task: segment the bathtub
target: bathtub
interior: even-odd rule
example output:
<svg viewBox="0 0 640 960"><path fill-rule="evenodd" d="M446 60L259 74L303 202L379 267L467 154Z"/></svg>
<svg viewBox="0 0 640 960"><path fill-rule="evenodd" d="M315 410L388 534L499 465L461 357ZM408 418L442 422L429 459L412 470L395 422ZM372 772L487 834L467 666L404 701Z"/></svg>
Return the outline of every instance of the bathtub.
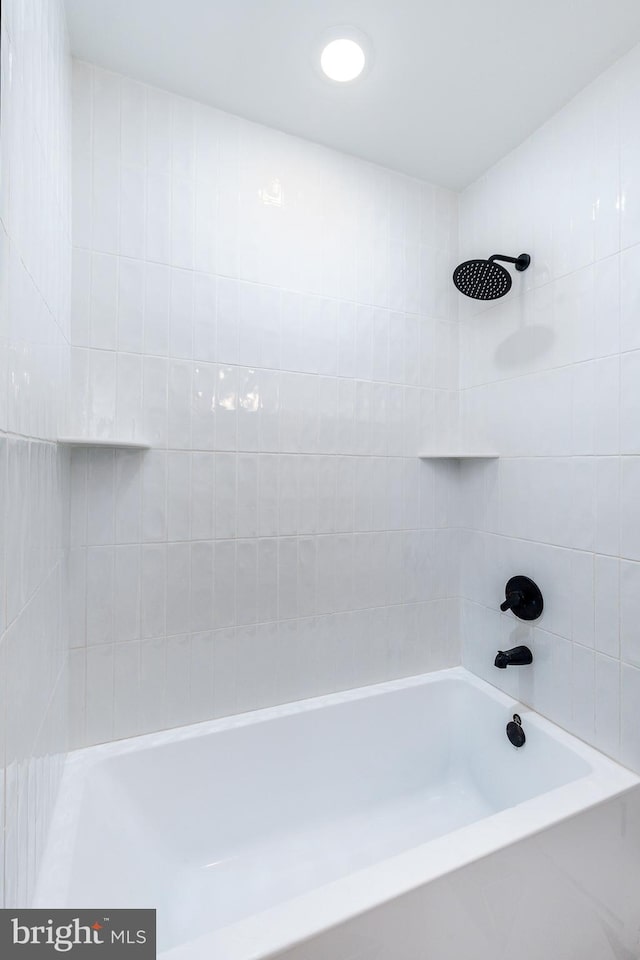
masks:
<svg viewBox="0 0 640 960"><path fill-rule="evenodd" d="M638 944L638 953L610 953L611 957L640 956L640 893L633 898L628 885L640 891L639 778L459 667L81 750L68 756L33 907L156 907L160 956L165 960L249 960L271 957L305 960L496 958L509 955L604 960L610 955L594 940L609 923L627 950ZM585 939L583 952L531 953L512 917L524 910L527 888L537 904L527 941L535 940L571 870L584 898L583 911L560 903L566 935ZM520 750L510 744L504 727L518 711L527 740ZM614 875L606 882L607 860L615 854ZM624 889L616 876L627 869Z"/></svg>

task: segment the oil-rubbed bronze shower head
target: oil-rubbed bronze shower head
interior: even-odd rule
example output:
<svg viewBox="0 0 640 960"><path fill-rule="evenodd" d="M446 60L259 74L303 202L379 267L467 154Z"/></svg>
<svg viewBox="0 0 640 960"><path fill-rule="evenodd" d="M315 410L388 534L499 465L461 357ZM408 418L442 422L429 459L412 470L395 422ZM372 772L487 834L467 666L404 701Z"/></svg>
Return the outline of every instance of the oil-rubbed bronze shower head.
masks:
<svg viewBox="0 0 640 960"><path fill-rule="evenodd" d="M517 258L500 255L494 255L487 260L478 259L465 261L456 268L453 274L453 281L458 290L468 297L481 300L491 300L500 298L508 293L512 284L511 276L507 270L494 261L501 260L515 264L516 271L524 271L530 265L530 255L522 254Z"/></svg>

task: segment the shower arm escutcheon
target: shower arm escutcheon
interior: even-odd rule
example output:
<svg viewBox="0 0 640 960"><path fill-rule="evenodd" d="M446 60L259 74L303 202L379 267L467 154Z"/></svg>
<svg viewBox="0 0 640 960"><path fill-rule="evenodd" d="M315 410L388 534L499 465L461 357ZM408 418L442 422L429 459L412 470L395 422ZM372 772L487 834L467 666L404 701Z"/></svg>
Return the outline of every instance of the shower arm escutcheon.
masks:
<svg viewBox="0 0 640 960"><path fill-rule="evenodd" d="M506 255L496 254L488 258L489 262L492 262L498 260L511 263L515 265L515 269L521 272L527 269L531 261L530 255L524 253L515 258Z"/></svg>

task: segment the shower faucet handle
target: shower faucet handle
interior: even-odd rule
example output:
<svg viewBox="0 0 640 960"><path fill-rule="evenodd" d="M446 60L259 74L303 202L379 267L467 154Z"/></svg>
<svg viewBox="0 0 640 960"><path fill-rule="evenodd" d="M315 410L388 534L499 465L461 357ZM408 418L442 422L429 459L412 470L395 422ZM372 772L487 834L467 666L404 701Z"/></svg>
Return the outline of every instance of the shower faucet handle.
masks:
<svg viewBox="0 0 640 960"><path fill-rule="evenodd" d="M520 605L524 599L524 594L519 590L514 590L507 593L506 598L500 605L501 611L505 612L508 610L513 609Z"/></svg>
<svg viewBox="0 0 640 960"><path fill-rule="evenodd" d="M505 587L505 599L500 605L500 609L504 612L511 610L515 616L520 619L529 621L537 619L542 613L544 604L542 594L536 583L528 577L520 574L509 579Z"/></svg>

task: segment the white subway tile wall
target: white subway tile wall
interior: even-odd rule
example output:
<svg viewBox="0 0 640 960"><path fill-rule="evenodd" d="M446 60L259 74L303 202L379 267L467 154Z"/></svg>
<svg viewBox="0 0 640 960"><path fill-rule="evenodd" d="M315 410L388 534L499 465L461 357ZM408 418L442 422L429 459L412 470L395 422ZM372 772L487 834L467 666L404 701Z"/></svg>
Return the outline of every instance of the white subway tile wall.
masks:
<svg viewBox="0 0 640 960"><path fill-rule="evenodd" d="M54 444L65 405L69 363L71 232L71 64L62 3L57 0L3 0L0 37L1 130L0 135L0 905L8 907L29 903L66 750L68 637L66 572L69 482L69 457Z"/></svg>
<svg viewBox="0 0 640 960"><path fill-rule="evenodd" d="M67 744L80 746L454 664L462 654L466 665L623 762L640 770L640 735L636 717L640 678L640 271L640 133L640 47L623 59L460 197L460 245L456 195L80 62L74 64L71 124L71 66L61 0L6 0L2 8L0 174L0 505L0 904L28 903ZM463 258L524 251L534 258L507 298L490 305L463 300L450 283L451 268ZM537 579L546 598L543 619L529 627L496 610L508 576L522 572ZM419 461L420 451L452 446L452 439L498 450L501 460L459 465ZM70 454L54 443L59 434L148 442L150 452L86 448ZM495 650L525 641L534 650L535 670L494 670Z"/></svg>
<svg viewBox="0 0 640 960"><path fill-rule="evenodd" d="M532 268L516 277L510 297L490 305L466 301L460 308L460 362L461 416L467 436L479 435L503 455L500 461L467 468L461 479L460 538L463 656L467 666L626 764L640 770L640 726L636 715L640 680L640 150L640 48L635 48L518 148L460 196L461 258L530 252ZM546 604L542 619L530 628L497 610L508 576L526 572L540 584ZM535 670L494 670L495 650L525 642L533 649Z"/></svg>
<svg viewBox="0 0 640 960"><path fill-rule="evenodd" d="M457 315L450 273L457 256L457 198L454 194L237 118L78 61L74 65L74 189L70 434L149 441L150 453L84 449L73 454L71 529L73 744L88 744L454 664L460 659L449 511L456 468L419 462L419 451L447 441L457 422Z"/></svg>

